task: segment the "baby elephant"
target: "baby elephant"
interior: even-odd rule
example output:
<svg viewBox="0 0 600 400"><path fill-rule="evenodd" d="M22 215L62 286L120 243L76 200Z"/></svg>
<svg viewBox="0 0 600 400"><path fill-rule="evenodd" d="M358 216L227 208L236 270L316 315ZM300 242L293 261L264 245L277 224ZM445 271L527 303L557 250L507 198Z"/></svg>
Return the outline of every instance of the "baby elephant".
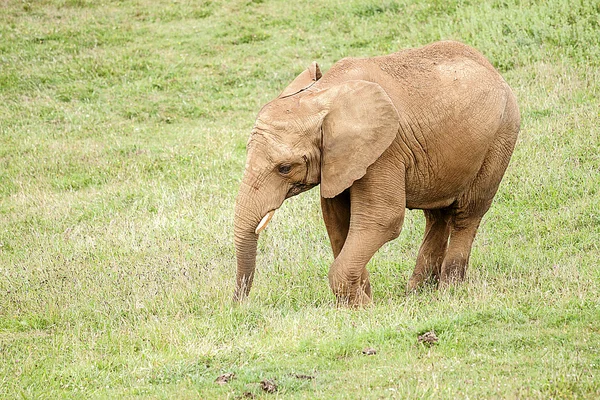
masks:
<svg viewBox="0 0 600 400"><path fill-rule="evenodd" d="M493 66L477 51L461 43L444 41L375 58L345 58L338 62L323 76L316 63L299 75L276 99L265 105L259 113L247 146L247 160L235 210L235 243L237 259L237 280L234 298L239 301L248 295L254 276L258 235L284 200L320 184L322 212L335 259L330 268L329 283L339 303L351 306L365 305L371 301L371 289L366 265L377 250L400 233L406 209L423 209L426 219L425 235L408 288L414 289L431 276L443 286L464 279L473 241L482 218L490 206L510 159L520 127L520 116L514 93Z"/></svg>

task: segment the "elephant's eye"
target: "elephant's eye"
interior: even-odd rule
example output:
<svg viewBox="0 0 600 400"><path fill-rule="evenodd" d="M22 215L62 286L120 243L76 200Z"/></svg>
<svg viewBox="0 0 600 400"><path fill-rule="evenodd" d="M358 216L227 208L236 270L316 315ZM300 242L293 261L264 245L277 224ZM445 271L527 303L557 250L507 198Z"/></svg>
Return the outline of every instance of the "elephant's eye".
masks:
<svg viewBox="0 0 600 400"><path fill-rule="evenodd" d="M278 170L280 174L284 175L288 174L291 170L291 165L287 164L283 164L279 166Z"/></svg>

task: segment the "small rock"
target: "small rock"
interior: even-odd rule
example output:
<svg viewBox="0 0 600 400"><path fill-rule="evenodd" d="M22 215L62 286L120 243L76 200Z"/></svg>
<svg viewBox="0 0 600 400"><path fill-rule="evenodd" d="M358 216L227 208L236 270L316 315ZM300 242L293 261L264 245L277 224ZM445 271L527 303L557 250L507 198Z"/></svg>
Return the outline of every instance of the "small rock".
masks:
<svg viewBox="0 0 600 400"><path fill-rule="evenodd" d="M418 342L426 344L430 346L437 343L438 342L438 338L435 333L434 331L431 331L427 332L422 335L418 336Z"/></svg>
<svg viewBox="0 0 600 400"><path fill-rule="evenodd" d="M235 377L235 374L233 373L226 373L216 378L215 382L218 384L222 385L227 383Z"/></svg>
<svg viewBox="0 0 600 400"><path fill-rule="evenodd" d="M375 349L373 348L366 348L362 350L362 354L367 355L375 355L377 353Z"/></svg>
<svg viewBox="0 0 600 400"><path fill-rule="evenodd" d="M260 383L262 390L268 393L275 393L277 390L277 386L273 380L266 379L260 382Z"/></svg>

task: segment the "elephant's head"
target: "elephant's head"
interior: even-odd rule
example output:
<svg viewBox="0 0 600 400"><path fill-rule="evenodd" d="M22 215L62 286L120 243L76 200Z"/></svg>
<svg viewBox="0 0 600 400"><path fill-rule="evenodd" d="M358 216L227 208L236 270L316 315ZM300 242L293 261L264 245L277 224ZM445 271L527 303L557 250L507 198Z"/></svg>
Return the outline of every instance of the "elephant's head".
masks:
<svg viewBox="0 0 600 400"><path fill-rule="evenodd" d="M367 169L385 150L395 138L399 127L399 119L397 111L387 94L378 84L362 80L353 80L330 84L320 84L321 73L315 62L311 67L298 76L277 98L266 105L259 113L247 146L247 161L237 200L234 225L237 262L237 278L234 298L239 301L246 297L250 289L254 275L258 234L266 226L273 214L282 204L285 199L298 194L320 184L322 197L333 197L341 193L364 175Z"/></svg>

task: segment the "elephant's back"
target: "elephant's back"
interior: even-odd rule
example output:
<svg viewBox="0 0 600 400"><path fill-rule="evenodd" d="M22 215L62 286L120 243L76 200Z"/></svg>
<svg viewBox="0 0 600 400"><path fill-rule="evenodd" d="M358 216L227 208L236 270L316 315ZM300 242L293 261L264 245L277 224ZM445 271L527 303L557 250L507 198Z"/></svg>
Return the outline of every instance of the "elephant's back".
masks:
<svg viewBox="0 0 600 400"><path fill-rule="evenodd" d="M364 60L374 64L384 73L380 79L391 81L385 78L391 78L395 84L410 89L427 90L428 87L437 88L446 81L447 76L454 80L453 73L474 79L487 81L491 84L501 86L505 84L503 79L486 58L476 50L464 44L453 41L441 41L419 48L406 49L392 54Z"/></svg>
<svg viewBox="0 0 600 400"><path fill-rule="evenodd" d="M455 96L475 98L478 91L496 91L511 96L510 89L504 80L485 57L475 49L456 41L439 41L423 47L403 50L392 54L370 58L344 58L333 65L315 85L315 89L324 88L350 80L365 80L379 84L387 93L399 108L409 106L420 98L429 102L431 98L436 98L443 103L455 103Z"/></svg>
<svg viewBox="0 0 600 400"><path fill-rule="evenodd" d="M439 41L423 47L406 49L392 54L368 58L358 58L348 57L340 60L331 67L316 84L314 88L324 88L350 80L365 80L380 84L388 94L403 92L408 92L425 94L439 89L440 85L444 86L448 79L455 80L451 73L455 71L465 77L475 80L483 81L496 87L507 86L500 75L483 55L476 50L464 44L454 41Z"/></svg>
<svg viewBox="0 0 600 400"><path fill-rule="evenodd" d="M415 64L415 66L422 67L428 64L438 64L458 59L469 59L474 61L491 71L496 72L494 68L488 60L477 50L465 44L455 41L439 41L419 48L406 49L380 58L390 58L390 61L396 61L409 64Z"/></svg>

